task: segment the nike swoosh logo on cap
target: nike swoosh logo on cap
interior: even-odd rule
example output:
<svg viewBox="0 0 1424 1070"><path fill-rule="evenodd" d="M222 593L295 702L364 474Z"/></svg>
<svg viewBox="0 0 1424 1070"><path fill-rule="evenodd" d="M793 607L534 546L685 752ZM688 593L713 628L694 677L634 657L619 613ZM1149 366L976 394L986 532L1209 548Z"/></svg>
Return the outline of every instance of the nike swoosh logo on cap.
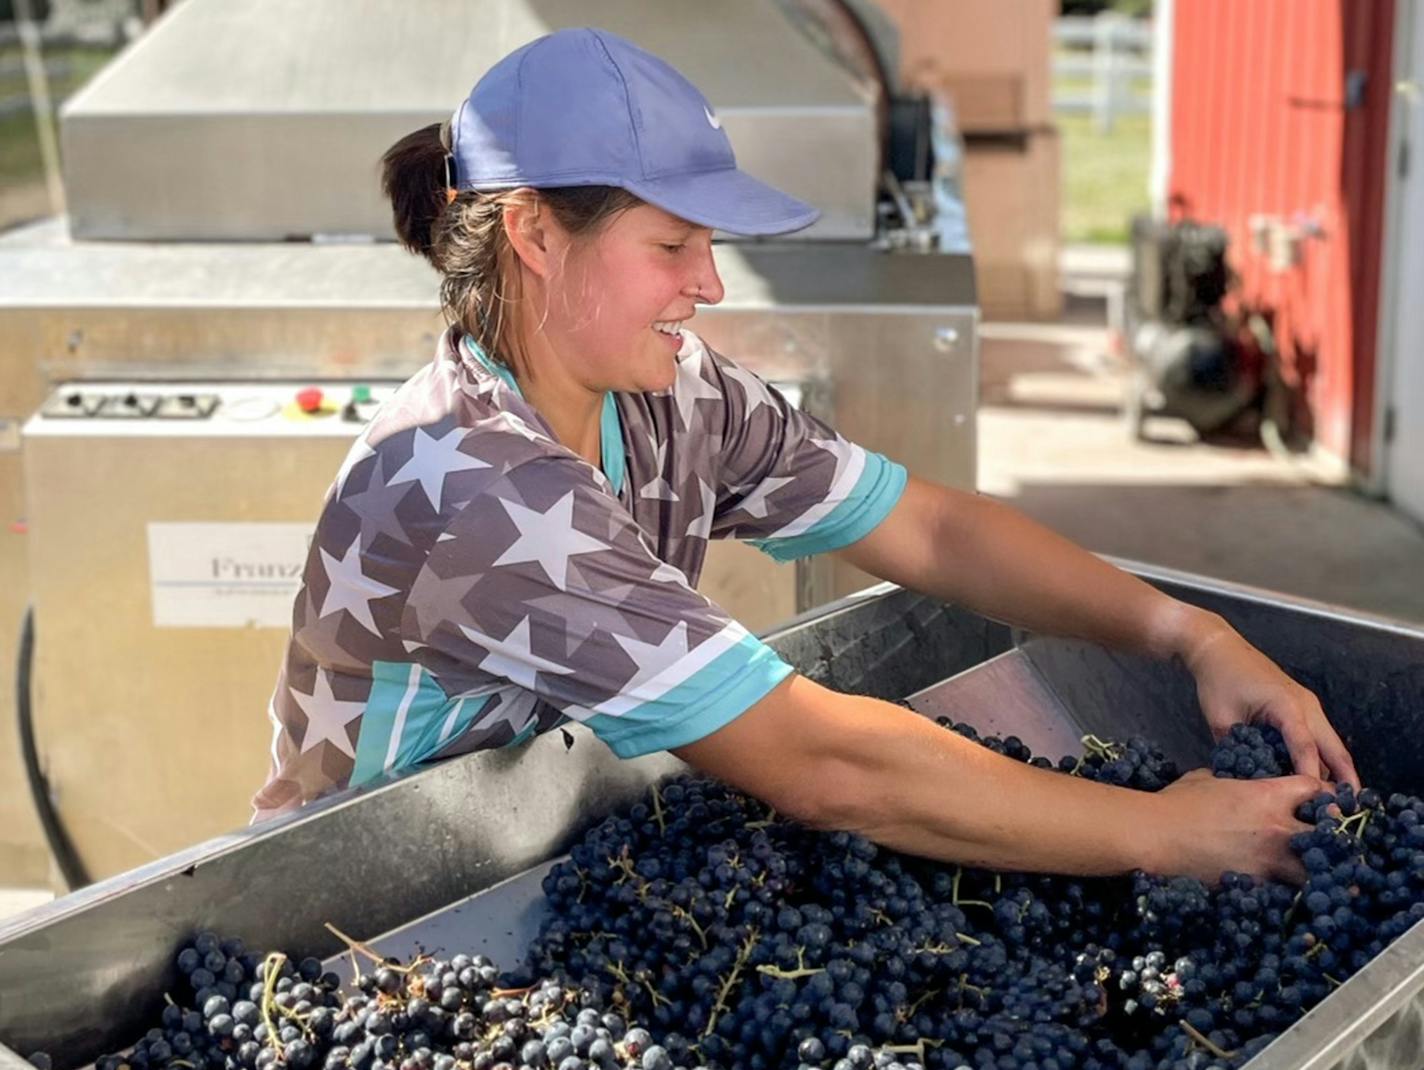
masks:
<svg viewBox="0 0 1424 1070"><path fill-rule="evenodd" d="M704 113L709 124L714 129L721 129L722 125L719 119L704 105Z"/></svg>

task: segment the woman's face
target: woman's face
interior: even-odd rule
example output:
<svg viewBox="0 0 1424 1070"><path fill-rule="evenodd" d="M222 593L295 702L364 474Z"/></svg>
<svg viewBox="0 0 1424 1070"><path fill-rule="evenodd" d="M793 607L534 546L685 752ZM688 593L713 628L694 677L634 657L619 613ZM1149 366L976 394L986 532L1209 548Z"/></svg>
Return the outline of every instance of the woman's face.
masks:
<svg viewBox="0 0 1424 1070"><path fill-rule="evenodd" d="M571 376L593 391L649 392L669 387L675 378L675 357L682 343L677 329L694 315L696 303L717 304L725 294L712 257L711 230L688 222L650 205L640 204L618 214L593 237L570 243L563 268L548 280L548 315L541 329Z"/></svg>

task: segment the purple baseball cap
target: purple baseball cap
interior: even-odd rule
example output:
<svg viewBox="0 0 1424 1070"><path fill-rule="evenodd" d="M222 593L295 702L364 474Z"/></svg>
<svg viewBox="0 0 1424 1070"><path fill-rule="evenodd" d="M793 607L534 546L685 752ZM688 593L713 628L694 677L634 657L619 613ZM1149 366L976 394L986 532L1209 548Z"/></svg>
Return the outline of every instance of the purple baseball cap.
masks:
<svg viewBox="0 0 1424 1070"><path fill-rule="evenodd" d="M670 64L618 36L596 28L563 29L535 40L502 59L480 79L450 121L454 188L487 191L521 187L544 188L596 185L619 187L687 221L738 235L774 235L799 230L816 221L820 211L740 171L728 138L706 98Z"/></svg>

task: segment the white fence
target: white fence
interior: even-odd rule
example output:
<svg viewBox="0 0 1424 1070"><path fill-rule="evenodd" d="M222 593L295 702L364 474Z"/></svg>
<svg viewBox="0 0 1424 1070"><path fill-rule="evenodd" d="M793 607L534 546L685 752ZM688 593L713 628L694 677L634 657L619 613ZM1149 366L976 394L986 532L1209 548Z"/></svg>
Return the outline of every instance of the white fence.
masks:
<svg viewBox="0 0 1424 1070"><path fill-rule="evenodd" d="M1117 116L1151 114L1151 95L1153 32L1150 22L1108 12L1095 16L1064 16L1054 21L1053 107L1059 114L1091 114L1100 133L1112 133Z"/></svg>

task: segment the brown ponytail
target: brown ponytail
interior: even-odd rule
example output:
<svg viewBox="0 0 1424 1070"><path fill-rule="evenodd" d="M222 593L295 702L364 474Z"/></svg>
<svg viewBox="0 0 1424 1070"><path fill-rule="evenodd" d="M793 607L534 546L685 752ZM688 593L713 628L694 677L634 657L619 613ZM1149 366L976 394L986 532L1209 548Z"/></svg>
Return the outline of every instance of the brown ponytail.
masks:
<svg viewBox="0 0 1424 1070"><path fill-rule="evenodd" d="M447 151L441 137L442 123L423 127L399 139L382 157L382 187L392 206L396 233L402 247L428 260L441 275L441 299L447 321L460 327L492 358L518 371L515 353L519 346L511 331L508 309L519 303L518 273L503 221L504 206L520 198L538 197L570 235L590 239L618 213L642 203L636 196L618 187L593 186L531 190L527 188L486 192L463 190L452 200L447 197L445 163Z"/></svg>
<svg viewBox="0 0 1424 1070"><path fill-rule="evenodd" d="M393 208L395 228L400 244L411 252L426 257L438 270L439 264L434 257L433 231L435 223L446 206L444 161L446 152L440 138L441 124L437 123L420 128L401 138L382 157L382 187Z"/></svg>

